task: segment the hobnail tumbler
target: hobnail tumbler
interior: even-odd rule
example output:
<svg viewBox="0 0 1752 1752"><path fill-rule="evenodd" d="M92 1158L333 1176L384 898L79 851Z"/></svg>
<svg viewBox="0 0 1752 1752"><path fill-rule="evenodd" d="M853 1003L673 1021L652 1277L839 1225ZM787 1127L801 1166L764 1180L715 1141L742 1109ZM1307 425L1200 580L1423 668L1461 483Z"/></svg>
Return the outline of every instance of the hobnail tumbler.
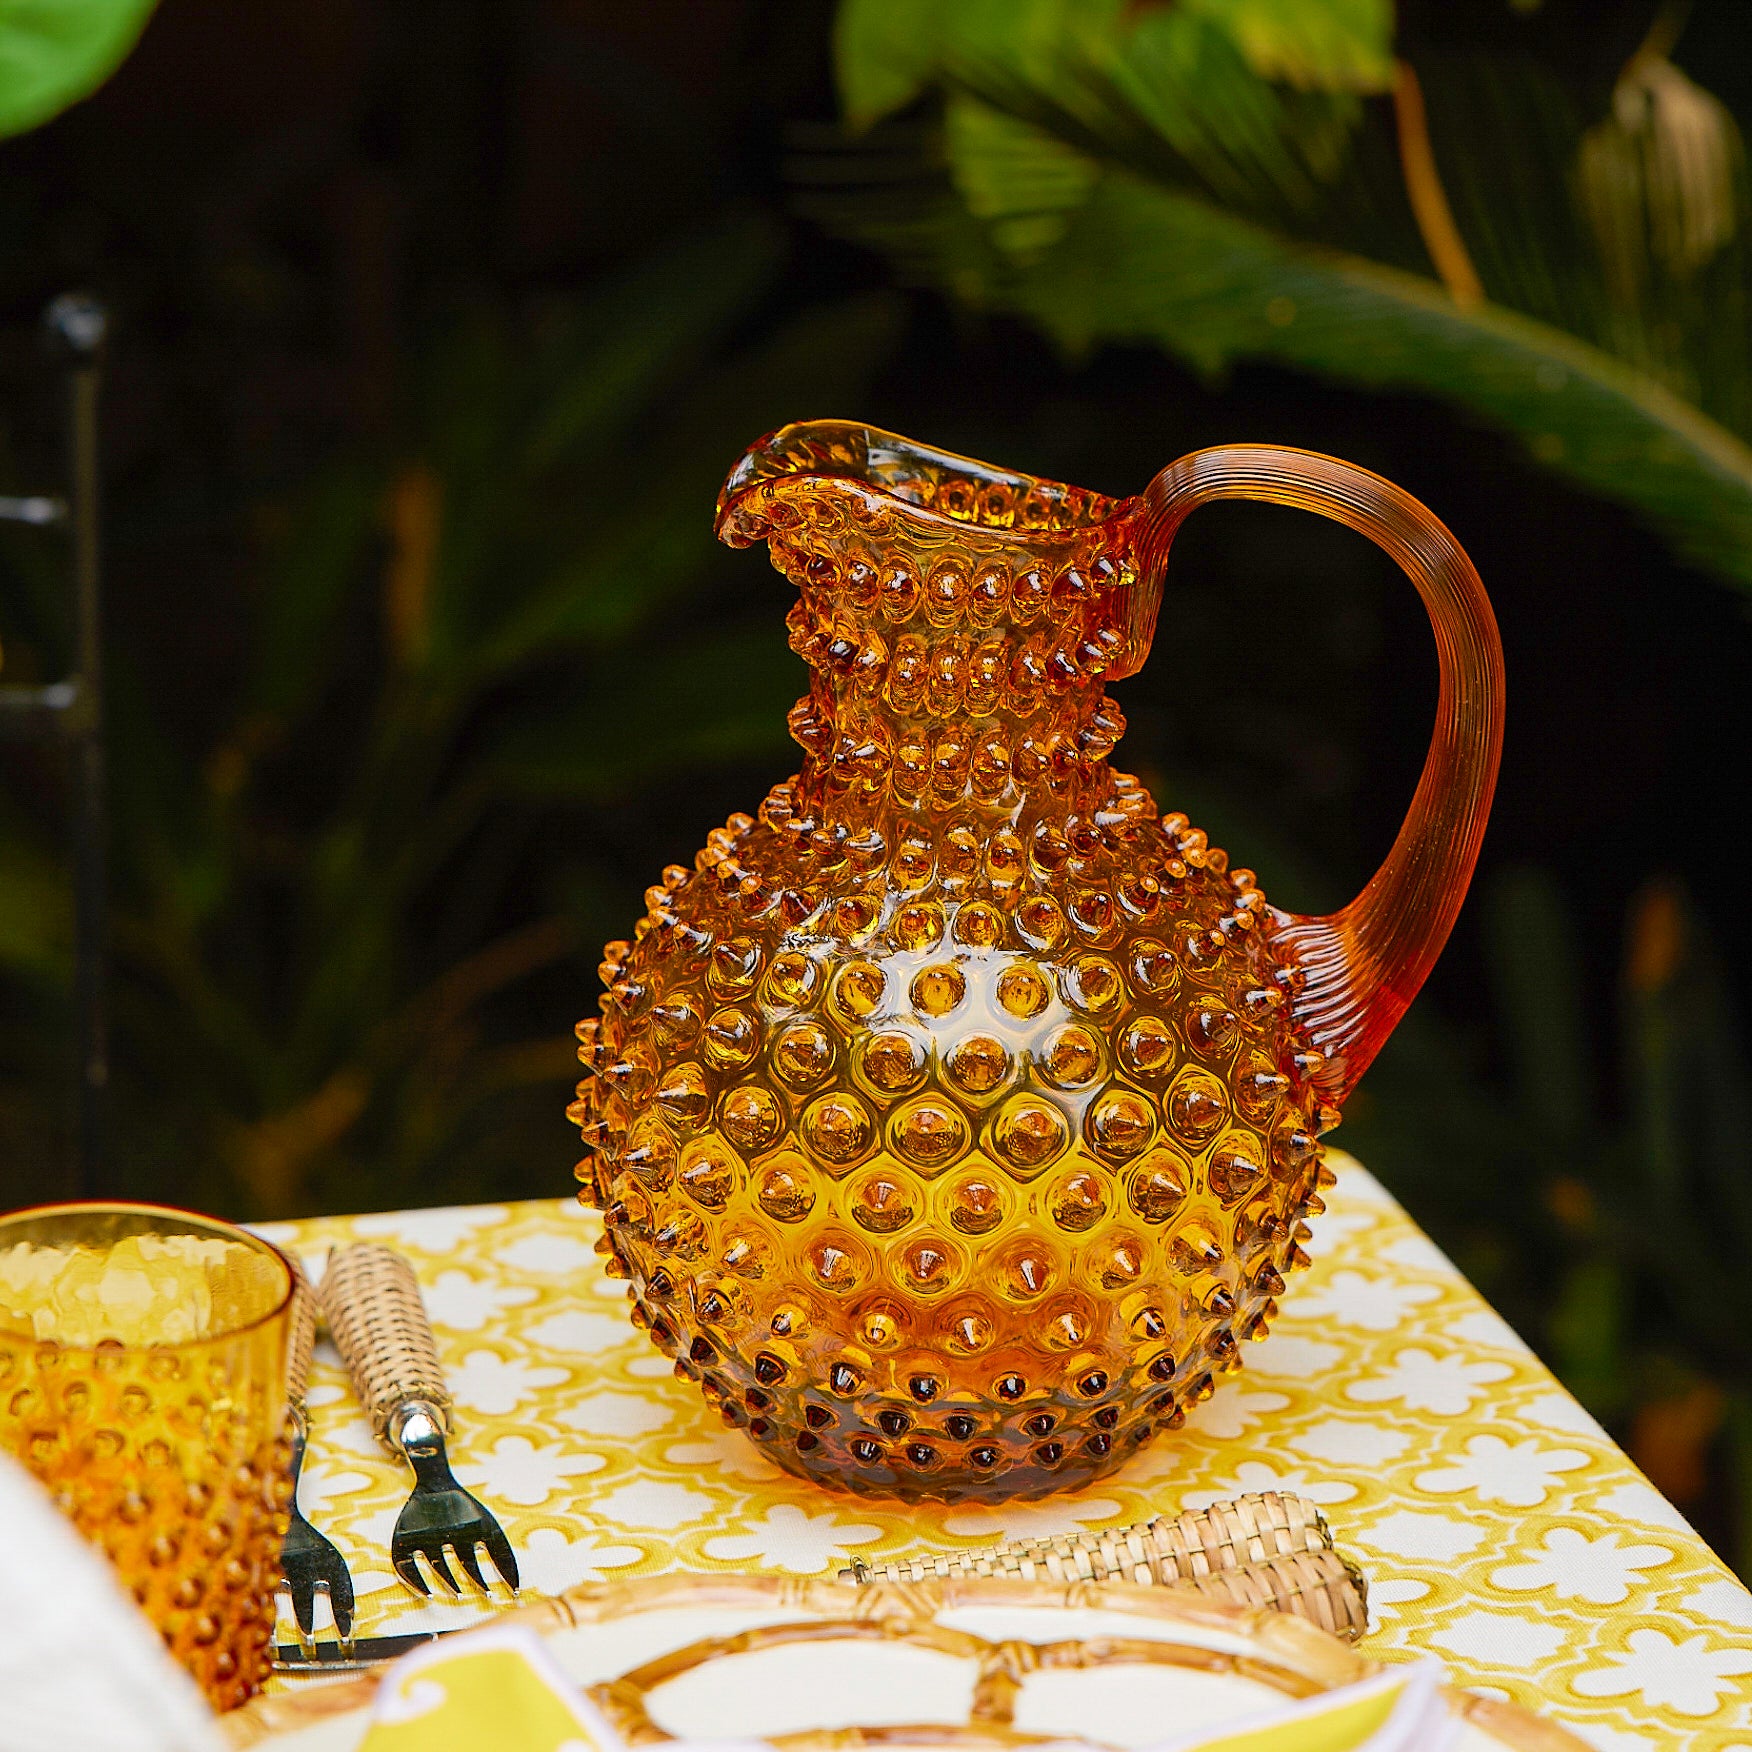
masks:
<svg viewBox="0 0 1752 1752"><path fill-rule="evenodd" d="M284 1427L293 1279L284 1255L244 1230L188 1213L143 1205L87 1204L37 1208L0 1219L0 1448L17 1455L84 1535L108 1556L120 1579L218 1711L243 1703L267 1674L289 1485Z"/></svg>

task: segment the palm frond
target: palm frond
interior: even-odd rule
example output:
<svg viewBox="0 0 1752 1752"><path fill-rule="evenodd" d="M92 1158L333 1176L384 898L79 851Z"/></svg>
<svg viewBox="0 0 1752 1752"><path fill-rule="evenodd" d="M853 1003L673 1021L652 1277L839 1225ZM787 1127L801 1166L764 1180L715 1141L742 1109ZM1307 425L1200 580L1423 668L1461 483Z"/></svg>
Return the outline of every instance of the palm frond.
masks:
<svg viewBox="0 0 1752 1752"><path fill-rule="evenodd" d="M1651 48L1626 65L1602 113L1533 54L1429 52L1395 70L1386 17L1350 0L1284 6L1070 7L1053 0L944 0L910 36L879 0L845 0L839 38L847 114L865 133L802 157L803 204L829 226L888 251L908 272L980 305L1025 316L1073 351L1110 341L1148 341L1210 373L1245 358L1271 358L1347 382L1439 395L1517 435L1537 461L1638 512L1691 561L1752 587L1752 369L1744 231L1752 218L1739 133L1728 111ZM1429 209L1407 185L1407 103L1412 101L1452 235L1478 297L1433 275Z"/></svg>

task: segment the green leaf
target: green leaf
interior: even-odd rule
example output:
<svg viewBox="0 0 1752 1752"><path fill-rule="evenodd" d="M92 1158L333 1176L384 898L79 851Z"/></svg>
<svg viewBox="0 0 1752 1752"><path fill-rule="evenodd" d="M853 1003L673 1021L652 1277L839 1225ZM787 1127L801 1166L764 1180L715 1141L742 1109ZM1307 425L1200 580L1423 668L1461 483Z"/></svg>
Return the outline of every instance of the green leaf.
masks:
<svg viewBox="0 0 1752 1752"><path fill-rule="evenodd" d="M1574 1264L1562 1279L1548 1323L1553 1365L1571 1391L1599 1418L1610 1417L1622 1408L1627 1385L1622 1356L1627 1286L1615 1261L1591 1258Z"/></svg>
<svg viewBox="0 0 1752 1752"><path fill-rule="evenodd" d="M625 800L653 781L685 770L697 772L756 758L782 760L787 749L786 716L808 679L775 622L627 654L627 660L584 691L571 712L507 736L488 759L496 777L527 795L577 804Z"/></svg>
<svg viewBox="0 0 1752 1752"><path fill-rule="evenodd" d="M1259 77L1305 88L1381 91L1391 88L1394 72L1392 48L1393 22L1391 0L1327 0L1317 5L1305 0L1180 0L1177 10L1205 17L1229 33Z"/></svg>
<svg viewBox="0 0 1752 1752"><path fill-rule="evenodd" d="M1484 915L1489 971L1512 1057L1522 1107L1543 1135L1542 1143L1579 1151L1595 1119L1583 1008L1581 959L1570 915L1554 877L1539 868L1516 868L1499 873L1486 892Z"/></svg>
<svg viewBox="0 0 1752 1752"><path fill-rule="evenodd" d="M660 386L692 367L734 318L744 311L780 265L779 235L771 222L740 219L729 226L704 233L639 264L589 301L571 326L577 339L542 358L542 405L528 440L527 465L537 469L605 441Z"/></svg>
<svg viewBox="0 0 1752 1752"><path fill-rule="evenodd" d="M1642 1265L1698 1350L1730 1374L1744 1367L1739 1339L1752 1317L1752 1291L1742 1265L1752 1242L1752 1069L1724 974L1700 914L1673 884L1657 882L1644 892L1634 912L1626 984L1626 1085L1634 1148L1635 1178L1625 1215L1625 1250Z"/></svg>
<svg viewBox="0 0 1752 1752"><path fill-rule="evenodd" d="M836 19L836 69L848 122L861 129L909 105L937 79L978 64L1044 85L1061 80L1081 63L1113 72L1127 65L1161 67L1166 58L1195 63L1217 37L1232 47L1255 76L1305 90L1371 92L1390 89L1394 76L1391 0L1179 0L1174 4L1139 5L1135 0L844 0Z"/></svg>
<svg viewBox="0 0 1752 1752"><path fill-rule="evenodd" d="M0 841L0 967L52 985L65 979L69 970L72 927L69 873L23 834L21 822L13 820L6 838Z"/></svg>
<svg viewBox="0 0 1752 1752"><path fill-rule="evenodd" d="M290 536L271 562L263 590L255 641L255 668L248 705L280 721L307 708L323 685L340 645L336 624L361 580L363 559L377 526L382 482L377 470L351 462L330 469L302 493L288 512Z"/></svg>
<svg viewBox="0 0 1752 1752"><path fill-rule="evenodd" d="M556 591L554 556L578 556L571 570L599 575L629 514L636 520L665 473L645 430L669 408L685 409L729 330L774 276L779 260L778 228L764 220L740 218L693 236L625 269L557 321L552 317L531 337L502 322L476 319L441 350L427 388L421 447L436 475L440 516L428 598L423 658L434 673L476 676L484 652L509 650L506 630ZM707 504L717 484L708 466L698 484ZM652 547L665 546L660 533L645 538Z"/></svg>
<svg viewBox="0 0 1752 1752"><path fill-rule="evenodd" d="M1071 213L1084 204L1100 177L1099 168L1085 155L976 100L957 93L950 98L944 119L952 176L970 214L986 222L992 242L1005 254L1024 259L1037 255L1064 236Z"/></svg>
<svg viewBox="0 0 1752 1752"><path fill-rule="evenodd" d="M842 96L848 120L855 127L865 127L911 103L924 89L937 64L936 27L944 12L936 0L853 0L840 8L835 24L835 48Z"/></svg>
<svg viewBox="0 0 1752 1752"><path fill-rule="evenodd" d="M1294 244L1260 225L1230 217L1206 203L1109 170L1051 250L1025 265L995 261L982 281L970 274L968 244L949 213L912 233L919 260L956 260L957 289L987 306L1026 315L1074 355L1109 341L1149 341L1211 375L1244 358L1270 358L1368 388L1425 390L1483 414L1519 436L1537 461L1643 514L1683 555L1745 586L1752 586L1752 449L1657 380L1562 331L1492 304L1464 311L1432 280L1342 252ZM881 220L856 228L873 241L894 239Z"/></svg>
<svg viewBox="0 0 1752 1752"><path fill-rule="evenodd" d="M675 408L670 438L641 460L640 477L624 504L603 503L591 547L549 577L482 640L469 659L477 673L488 677L563 646L600 646L627 635L665 609L714 556L709 507L731 464L753 435L784 423L805 402L831 407L857 391L898 330L899 310L891 294L875 293L798 317L767 340L705 376Z"/></svg>
<svg viewBox="0 0 1752 1752"><path fill-rule="evenodd" d="M17 134L40 125L101 86L132 49L152 11L155 0L0 0L0 136Z"/></svg>
<svg viewBox="0 0 1752 1752"><path fill-rule="evenodd" d="M1537 462L1635 510L1691 561L1752 587L1752 349L1746 341L1752 216L1738 134L1726 110L1665 62L1626 71L1607 116L1591 118L1549 69L1500 57L1425 57L1436 165L1489 299L1456 299L1430 274L1387 107L1364 108L1358 93L1386 83L1387 45L1374 6L1265 0L1186 0L1172 7L1064 7L1024 0L1006 12L984 0L943 0L930 39L907 64L914 94L935 89L944 100L942 131L897 150L905 122L803 170L818 186L805 200L828 225L889 250L912 276L946 286L969 303L1026 316L1075 354L1112 342L1149 342L1212 375L1243 359L1273 359L1358 386L1435 394L1517 435ZM853 92L866 71L853 62L863 25L842 38L842 82ZM841 18L867 11L874 0L848 0Z"/></svg>

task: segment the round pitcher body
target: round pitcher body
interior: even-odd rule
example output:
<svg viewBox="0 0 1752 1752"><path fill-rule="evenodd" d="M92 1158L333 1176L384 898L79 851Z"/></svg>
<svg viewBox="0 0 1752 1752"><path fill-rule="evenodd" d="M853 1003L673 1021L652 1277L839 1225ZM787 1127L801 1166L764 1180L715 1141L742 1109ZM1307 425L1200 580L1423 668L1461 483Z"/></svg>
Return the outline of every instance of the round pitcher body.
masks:
<svg viewBox="0 0 1752 1752"><path fill-rule="evenodd" d="M832 1485L904 1496L1025 1496L1090 1481L1182 1417L1237 1360L1237 1341L1261 1336L1317 1195L1319 1102L1299 1058L1257 890L1178 817L1161 824L1137 783L1119 774L1099 819L1012 828L886 820L848 844L799 860L785 789L714 837L694 872L669 871L634 944L612 946L590 1119L607 1147L592 1170L615 1260L631 1279L638 1319L713 1402L782 1466ZM781 894L820 895L801 921L739 904L750 873Z"/></svg>
<svg viewBox="0 0 1752 1752"><path fill-rule="evenodd" d="M736 544L763 539L800 592L790 631L815 678L791 720L805 767L662 879L632 940L609 946L601 1020L581 1024L585 1195L604 1208L610 1268L629 1278L636 1318L721 1411L785 1468L836 1486L908 1497L1033 1495L1090 1481L1184 1416L1263 1328L1318 1198L1321 1060L1293 1021L1300 973L1273 944L1280 924L1251 877L1107 761L1124 725L1102 682L1137 667L1150 636L1137 606L1136 505L871 445L848 458L816 443L760 447L727 486L719 529Z"/></svg>

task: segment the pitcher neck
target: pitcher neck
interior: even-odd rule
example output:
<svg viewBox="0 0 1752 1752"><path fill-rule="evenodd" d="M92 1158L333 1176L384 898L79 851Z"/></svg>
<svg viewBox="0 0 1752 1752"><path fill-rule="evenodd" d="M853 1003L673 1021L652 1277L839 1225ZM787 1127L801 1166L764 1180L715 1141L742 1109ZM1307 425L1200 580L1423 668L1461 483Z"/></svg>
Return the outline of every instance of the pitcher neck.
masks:
<svg viewBox="0 0 1752 1752"><path fill-rule="evenodd" d="M1126 728L1122 712L1097 682L1059 686L1021 710L995 671L1001 640L963 651L952 640L927 669L900 661L882 687L868 687L856 677L816 673L810 693L790 713L790 730L805 756L791 790L798 810L826 827L854 829L876 816L909 818L924 824L976 823L995 830L1029 821L1094 814L1111 803L1116 777L1107 758Z"/></svg>

